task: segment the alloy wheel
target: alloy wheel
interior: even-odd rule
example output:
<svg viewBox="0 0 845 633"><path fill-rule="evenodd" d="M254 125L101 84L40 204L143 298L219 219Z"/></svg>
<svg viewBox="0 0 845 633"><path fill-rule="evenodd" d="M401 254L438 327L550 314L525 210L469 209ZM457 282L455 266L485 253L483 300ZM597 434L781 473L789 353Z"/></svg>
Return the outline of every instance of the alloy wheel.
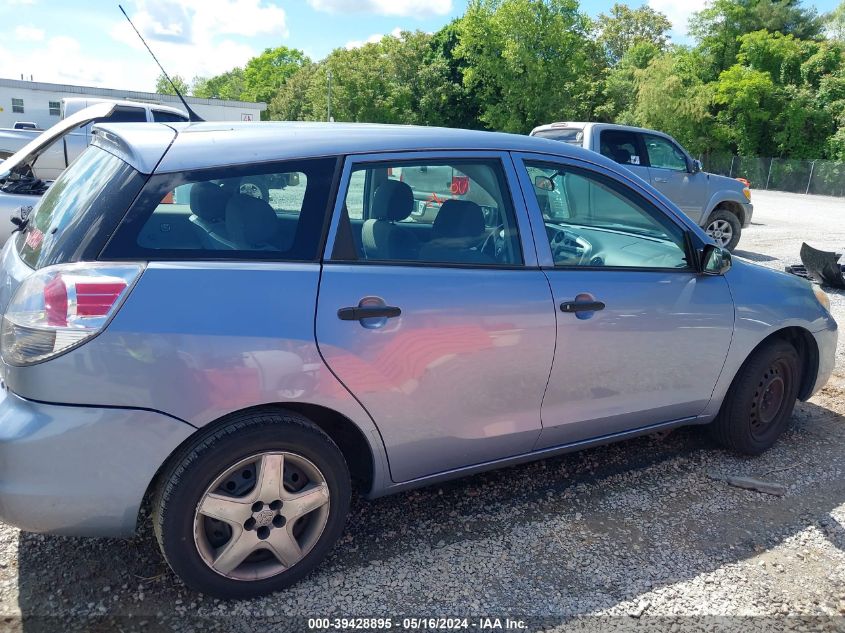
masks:
<svg viewBox="0 0 845 633"><path fill-rule="evenodd" d="M726 247L731 241L734 235L732 226L728 221L721 219L717 219L712 222L706 227L705 231L707 235L714 239L719 247Z"/></svg>
<svg viewBox="0 0 845 633"><path fill-rule="evenodd" d="M197 549L203 561L218 574L237 580L262 580L284 572L300 562L316 544L325 529L329 514L330 494L328 485L322 472L308 459L291 452L264 452L239 461L217 477L202 496L196 508L194 519L194 538Z"/></svg>

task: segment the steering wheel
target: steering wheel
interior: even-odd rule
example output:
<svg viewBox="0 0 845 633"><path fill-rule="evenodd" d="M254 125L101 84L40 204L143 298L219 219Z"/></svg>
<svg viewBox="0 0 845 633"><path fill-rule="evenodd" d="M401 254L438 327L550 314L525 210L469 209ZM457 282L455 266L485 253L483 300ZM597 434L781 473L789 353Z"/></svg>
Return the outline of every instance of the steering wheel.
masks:
<svg viewBox="0 0 845 633"><path fill-rule="evenodd" d="M504 233L505 225L500 223L494 230L490 232L484 240L479 250L479 252L490 257L497 262L502 262L501 258L504 252L505 242L505 237Z"/></svg>
<svg viewBox="0 0 845 633"><path fill-rule="evenodd" d="M571 234L562 229L552 226L551 227L555 232L550 241L554 261L560 263L577 258L574 264L582 265L589 260L593 249L592 244L583 238L573 233Z"/></svg>

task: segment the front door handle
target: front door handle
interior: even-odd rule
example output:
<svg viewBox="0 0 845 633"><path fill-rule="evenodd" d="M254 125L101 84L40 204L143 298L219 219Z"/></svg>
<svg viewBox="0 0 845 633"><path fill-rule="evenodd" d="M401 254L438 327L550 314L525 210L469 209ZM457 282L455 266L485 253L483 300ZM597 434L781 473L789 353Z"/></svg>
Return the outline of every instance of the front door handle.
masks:
<svg viewBox="0 0 845 633"><path fill-rule="evenodd" d="M661 178L657 177L653 179L656 181L654 182L664 183L668 183L668 178Z"/></svg>
<svg viewBox="0 0 845 633"><path fill-rule="evenodd" d="M401 310L399 307L380 305L366 305L362 306L340 308L337 313L340 320L351 321L373 318L393 318L401 316Z"/></svg>
<svg viewBox="0 0 845 633"><path fill-rule="evenodd" d="M565 301L560 304L560 308L562 312L573 313L598 311L602 310L606 307L604 302L598 301L581 301L574 300L570 301Z"/></svg>

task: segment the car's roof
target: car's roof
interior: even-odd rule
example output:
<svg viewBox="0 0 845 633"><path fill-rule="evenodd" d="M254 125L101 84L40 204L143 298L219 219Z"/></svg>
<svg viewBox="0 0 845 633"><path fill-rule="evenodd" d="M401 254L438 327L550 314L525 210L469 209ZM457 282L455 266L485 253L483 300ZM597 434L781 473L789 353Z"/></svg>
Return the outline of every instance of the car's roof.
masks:
<svg viewBox="0 0 845 633"><path fill-rule="evenodd" d="M516 151L544 153L579 158L617 169L615 164L592 152L551 140L520 135L446 128L373 124L285 122L205 122L199 123L100 124L96 128L109 132L109 136L131 150L124 153L136 168L144 173L165 173L242 164L324 156L405 151L441 150ZM163 134L165 126L177 133L168 150L167 145L173 133ZM168 152L157 162L166 148Z"/></svg>

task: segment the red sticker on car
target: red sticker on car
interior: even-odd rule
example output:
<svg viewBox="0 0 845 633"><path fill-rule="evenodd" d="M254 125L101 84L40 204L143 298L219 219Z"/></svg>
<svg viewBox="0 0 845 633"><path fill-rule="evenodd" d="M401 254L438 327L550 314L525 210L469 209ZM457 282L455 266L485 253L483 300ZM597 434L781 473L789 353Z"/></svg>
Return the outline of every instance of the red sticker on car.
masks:
<svg viewBox="0 0 845 633"><path fill-rule="evenodd" d="M25 244L31 249L34 250L38 249L41 244L43 240L44 236L43 232L36 228L34 228L29 231Z"/></svg>

